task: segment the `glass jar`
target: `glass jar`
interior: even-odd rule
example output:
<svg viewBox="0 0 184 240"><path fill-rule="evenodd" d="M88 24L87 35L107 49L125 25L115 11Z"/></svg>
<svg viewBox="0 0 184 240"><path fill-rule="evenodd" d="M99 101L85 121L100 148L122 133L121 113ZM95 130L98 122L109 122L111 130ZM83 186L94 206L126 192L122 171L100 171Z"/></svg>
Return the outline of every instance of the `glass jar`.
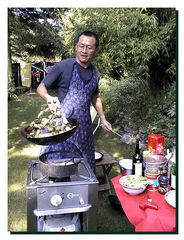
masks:
<svg viewBox="0 0 184 240"><path fill-rule="evenodd" d="M162 175L158 177L158 192L162 194L166 194L164 193L168 192L169 184L169 178L167 176L163 175Z"/></svg>

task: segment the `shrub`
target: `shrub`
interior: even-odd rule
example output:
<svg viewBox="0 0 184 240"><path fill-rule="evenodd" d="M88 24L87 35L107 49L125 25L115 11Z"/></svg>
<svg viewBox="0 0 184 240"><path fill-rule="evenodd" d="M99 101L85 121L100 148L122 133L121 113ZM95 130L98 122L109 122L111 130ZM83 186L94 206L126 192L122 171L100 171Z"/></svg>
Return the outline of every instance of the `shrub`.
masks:
<svg viewBox="0 0 184 240"><path fill-rule="evenodd" d="M168 148L172 146L172 142L176 137L176 84L174 83L170 86L166 93L162 93L161 95L153 96L148 85L144 80L140 79L131 78L127 78L120 81L112 81L112 79L102 80L101 86L102 96L105 108L106 115L109 121L114 125L116 125L123 129L127 126L131 129L132 134L136 135L138 134L142 135L142 138L146 140L148 134L155 133L160 134L165 136L165 148Z"/></svg>
<svg viewBox="0 0 184 240"><path fill-rule="evenodd" d="M103 83L101 86L102 90L102 96L104 99L106 115L110 121L121 126L128 125L132 125L133 129L138 130L147 117L146 114L149 108L149 102L151 101L150 96L150 91L148 85L144 80L140 79L131 78L127 78L120 81L113 81L113 85L109 87L103 87Z"/></svg>

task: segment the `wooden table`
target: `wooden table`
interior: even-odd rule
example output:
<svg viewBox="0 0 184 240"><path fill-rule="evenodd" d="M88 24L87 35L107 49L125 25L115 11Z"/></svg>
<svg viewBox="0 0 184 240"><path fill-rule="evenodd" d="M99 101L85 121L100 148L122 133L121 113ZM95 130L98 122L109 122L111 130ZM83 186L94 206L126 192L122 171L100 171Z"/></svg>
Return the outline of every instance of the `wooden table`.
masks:
<svg viewBox="0 0 184 240"><path fill-rule="evenodd" d="M96 163L96 168L101 168L102 172L101 170L102 175L98 177L97 175L98 180L100 178L102 178L102 182L101 184L99 180L99 191L104 191L108 190L110 194L111 192L110 182L108 176L113 166L113 165L118 163L118 161L117 161L110 155L104 151L101 151L101 152L103 155L103 157L101 161L97 162Z"/></svg>

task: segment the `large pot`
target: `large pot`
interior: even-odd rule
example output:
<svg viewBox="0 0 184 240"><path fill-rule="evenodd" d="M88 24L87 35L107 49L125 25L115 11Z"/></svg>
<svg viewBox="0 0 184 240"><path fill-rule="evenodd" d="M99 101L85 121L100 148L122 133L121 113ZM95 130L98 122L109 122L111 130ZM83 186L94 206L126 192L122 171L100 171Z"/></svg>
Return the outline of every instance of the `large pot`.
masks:
<svg viewBox="0 0 184 240"><path fill-rule="evenodd" d="M68 177L77 173L78 162L79 163L80 163L82 159L80 154L72 152L68 152L52 151L53 152L48 152L41 155L40 154L39 161L39 166L40 170L44 176L46 176L54 178L59 178Z"/></svg>

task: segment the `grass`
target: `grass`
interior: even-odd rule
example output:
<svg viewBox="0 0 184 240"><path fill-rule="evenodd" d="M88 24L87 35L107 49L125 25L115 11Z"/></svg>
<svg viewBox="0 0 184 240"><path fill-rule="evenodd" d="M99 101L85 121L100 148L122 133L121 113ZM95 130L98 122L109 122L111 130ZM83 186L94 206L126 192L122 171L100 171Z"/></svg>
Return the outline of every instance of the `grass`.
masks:
<svg viewBox="0 0 184 240"><path fill-rule="evenodd" d="M32 159L37 159L41 147L30 143L21 137L20 133L20 129L31 122L36 117L40 110L41 106L45 103L36 93L27 93L20 95L18 100L9 102L8 107L8 231L13 232L26 232L26 184L28 161ZM111 207L108 198L108 191L104 192L99 193L98 209L96 218L97 224L97 231L100 233L129 233L134 232L134 228L123 213ZM95 135L96 151L104 150L113 156L116 160L132 156L133 150L131 146L124 145L118 138L111 133L107 133L100 129L99 128ZM118 166L114 166L109 174L109 178L119 175L119 170ZM113 185L112 187L112 193L113 191Z"/></svg>

